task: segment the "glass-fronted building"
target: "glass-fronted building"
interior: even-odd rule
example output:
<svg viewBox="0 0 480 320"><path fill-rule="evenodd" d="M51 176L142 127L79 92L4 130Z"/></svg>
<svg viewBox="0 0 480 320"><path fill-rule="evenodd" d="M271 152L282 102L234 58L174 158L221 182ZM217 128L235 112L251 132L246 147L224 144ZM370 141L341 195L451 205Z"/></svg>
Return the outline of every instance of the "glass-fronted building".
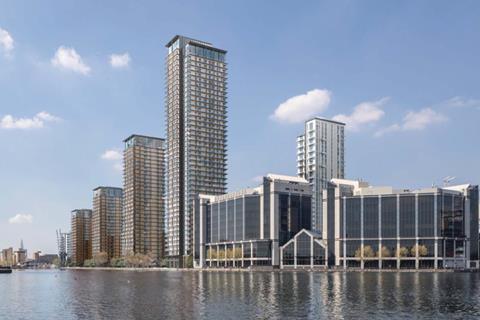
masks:
<svg viewBox="0 0 480 320"><path fill-rule="evenodd" d="M218 196L210 195L199 195L194 202L194 266L199 267L234 267L267 266L279 267L280 261L280 248L302 229L311 229L311 186L302 178L270 174L263 178L263 184L258 187Z"/></svg>
<svg viewBox="0 0 480 320"><path fill-rule="evenodd" d="M322 215L322 193L324 188L326 188L330 180L334 178L338 178L343 179L345 175L345 155L344 138L345 123L316 117L305 122L305 130L303 134L297 137L297 175L307 180L312 186L313 195L312 202L312 230L321 233L323 220Z"/></svg>
<svg viewBox="0 0 480 320"><path fill-rule="evenodd" d="M478 268L478 228L479 224L478 201L478 186L466 185L439 188L435 187L418 190L396 190L390 187L370 187L366 182L333 179L323 194L324 217L322 238L327 240L329 265L346 268L412 269L431 268Z"/></svg>
<svg viewBox="0 0 480 320"><path fill-rule="evenodd" d="M166 230L167 234L166 245L168 263L169 267L181 267L184 263L184 258L192 254L193 234L193 201L198 194L220 195L226 193L227 161L227 76L226 51L215 47L209 43L177 35L167 44L168 54L166 61L166 103L167 187Z"/></svg>
<svg viewBox="0 0 480 320"><path fill-rule="evenodd" d="M327 249L326 244L326 240L322 239L320 234L304 229L303 229L284 245L281 247L280 252L281 262L280 267L283 269L287 269L291 268L296 269L303 269L326 268L328 267L326 256Z"/></svg>

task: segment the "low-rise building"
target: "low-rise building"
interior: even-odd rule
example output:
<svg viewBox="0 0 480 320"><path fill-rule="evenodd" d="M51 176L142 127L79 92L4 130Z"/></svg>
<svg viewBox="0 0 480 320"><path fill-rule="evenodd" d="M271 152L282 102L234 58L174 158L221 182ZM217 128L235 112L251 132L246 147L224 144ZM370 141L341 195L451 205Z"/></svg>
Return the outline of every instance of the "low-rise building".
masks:
<svg viewBox="0 0 480 320"><path fill-rule="evenodd" d="M199 267L236 267L267 266L280 267L280 247L288 241L301 230L311 228L311 214L312 188L304 178L270 174L263 178L263 182L260 186L222 195L199 195L194 202L194 266Z"/></svg>
<svg viewBox="0 0 480 320"><path fill-rule="evenodd" d="M371 187L366 182L337 179L333 179L323 194L323 227L322 238L326 240L328 261L330 266L346 268L398 268L418 269L423 268L478 268L479 211L478 187L470 184L447 187L435 187L417 190L397 190L390 187Z"/></svg>

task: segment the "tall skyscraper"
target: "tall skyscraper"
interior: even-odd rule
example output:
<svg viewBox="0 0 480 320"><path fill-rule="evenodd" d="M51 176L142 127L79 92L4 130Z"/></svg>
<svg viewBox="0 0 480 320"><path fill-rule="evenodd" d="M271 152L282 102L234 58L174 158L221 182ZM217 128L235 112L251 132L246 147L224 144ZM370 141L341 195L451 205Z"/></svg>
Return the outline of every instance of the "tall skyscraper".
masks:
<svg viewBox="0 0 480 320"><path fill-rule="evenodd" d="M321 232L323 223L322 208L322 190L327 187L330 180L334 178L344 179L345 173L344 144L344 132L345 124L340 122L319 118L317 117L305 122L305 133L297 137L297 172L298 176L303 178L310 182L313 190L312 205L312 228L314 231Z"/></svg>
<svg viewBox="0 0 480 320"><path fill-rule="evenodd" d="M125 140L124 161L124 190L122 238L122 254L137 253L150 255L159 262L164 256L164 223L165 203L164 199L165 173L165 154L164 139L138 135L132 135Z"/></svg>
<svg viewBox="0 0 480 320"><path fill-rule="evenodd" d="M123 191L121 188L111 187L97 187L93 192L92 234L92 255L102 252L106 252L109 259L121 256L121 236L122 220L123 198Z"/></svg>
<svg viewBox="0 0 480 320"><path fill-rule="evenodd" d="M167 173L167 211L166 220L168 264L172 267L183 267L184 257L192 254L193 234L193 202L197 194L201 193L213 195L224 194L226 190L227 150L227 110L226 106L227 82L227 66L225 60L226 50L215 48L212 44L177 35L167 44L168 54L166 61L166 97Z"/></svg>
<svg viewBox="0 0 480 320"><path fill-rule="evenodd" d="M88 209L77 209L72 211L71 216L71 226L72 248L72 252L71 261L74 265L79 266L83 266L84 261L92 258L92 250L91 231L92 210Z"/></svg>

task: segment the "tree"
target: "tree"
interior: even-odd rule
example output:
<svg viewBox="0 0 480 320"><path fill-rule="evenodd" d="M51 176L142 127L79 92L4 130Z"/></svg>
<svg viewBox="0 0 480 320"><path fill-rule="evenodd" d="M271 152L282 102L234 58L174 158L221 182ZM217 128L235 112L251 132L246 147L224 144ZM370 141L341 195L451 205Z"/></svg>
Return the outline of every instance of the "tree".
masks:
<svg viewBox="0 0 480 320"><path fill-rule="evenodd" d="M381 251L381 255L382 259L384 257L391 257L391 253L389 249L385 246L382 246L380 251L377 253L377 257L379 252L380 253Z"/></svg>
<svg viewBox="0 0 480 320"><path fill-rule="evenodd" d="M355 252L355 256L356 258L360 258L362 257L361 248L360 246Z"/></svg>
<svg viewBox="0 0 480 320"><path fill-rule="evenodd" d="M105 252L98 252L100 253L97 253L93 256L93 260L95 264L96 267L100 267L105 266L108 262L108 254Z"/></svg>
<svg viewBox="0 0 480 320"><path fill-rule="evenodd" d="M375 257L375 252L371 246L367 245L368 246L364 246L363 255L366 258L371 258Z"/></svg>
<svg viewBox="0 0 480 320"><path fill-rule="evenodd" d="M420 257L424 257L428 255L428 250L426 246L424 245L416 245L411 248L411 256L416 256L417 249L418 251L418 256Z"/></svg>
<svg viewBox="0 0 480 320"><path fill-rule="evenodd" d="M408 248L404 247L401 247L398 252L398 257L407 257L409 256L409 252Z"/></svg>
<svg viewBox="0 0 480 320"><path fill-rule="evenodd" d="M242 257L242 248L236 247L234 251L234 258L239 259L243 258Z"/></svg>
<svg viewBox="0 0 480 320"><path fill-rule="evenodd" d="M55 265L56 268L59 268L61 263L60 259L57 257L53 259L52 264Z"/></svg>
<svg viewBox="0 0 480 320"><path fill-rule="evenodd" d="M88 259L84 261L84 267L95 267L95 263L93 259Z"/></svg>
<svg viewBox="0 0 480 320"><path fill-rule="evenodd" d="M110 266L113 267L118 268L125 267L125 260L122 258L112 258L110 262Z"/></svg>

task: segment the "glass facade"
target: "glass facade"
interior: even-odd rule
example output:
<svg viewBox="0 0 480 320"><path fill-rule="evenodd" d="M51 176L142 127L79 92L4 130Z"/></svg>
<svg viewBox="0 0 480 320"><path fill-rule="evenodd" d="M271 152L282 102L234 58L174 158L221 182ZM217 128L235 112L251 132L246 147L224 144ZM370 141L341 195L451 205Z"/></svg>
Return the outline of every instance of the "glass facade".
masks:
<svg viewBox="0 0 480 320"><path fill-rule="evenodd" d="M206 231L205 247L207 251L206 258L206 266L217 266L221 261L222 265L244 267L252 265L267 265L278 264L277 260L273 261L273 251L279 250L279 246L283 245L302 229L308 229L311 225L311 189L306 181L299 183L295 177L293 182L281 180L277 181L275 177L267 176L261 186L251 189L247 189L234 193L219 196L209 195L200 195L194 202L194 224L195 242L203 242L196 235L200 230L200 224L205 225ZM221 253L227 249L227 253L230 245L238 257L218 257L217 251ZM196 251L204 250L195 244L194 256L198 264L204 265ZM202 222L196 219L202 219L198 211L203 209L206 221ZM276 230L278 234L272 234L270 230ZM213 256L208 256L213 252ZM277 254L275 259L279 259Z"/></svg>
<svg viewBox="0 0 480 320"><path fill-rule="evenodd" d="M345 124L343 123L319 118L316 118L306 121L304 133L297 137L297 176L307 179L312 186L313 195L312 202L311 229L320 233L323 227L322 202L322 192L327 186L329 181L334 178L338 178L343 179L345 175L345 155L344 136Z"/></svg>
<svg viewBox="0 0 480 320"><path fill-rule="evenodd" d="M167 173L167 204L166 215L167 249L169 266L176 267L183 265L182 256L192 255L193 235L193 201L198 194L220 195L226 193L227 128L226 124L227 114L226 106L227 82L227 66L225 61L226 51L214 47L209 43L180 36L176 36L167 44L168 52L166 63L166 99ZM225 241L228 237L227 230L216 227L221 233L217 236ZM224 226L228 221L222 221Z"/></svg>
<svg viewBox="0 0 480 320"><path fill-rule="evenodd" d="M366 195L352 195L353 188L358 188L356 192L360 193L361 187L351 185L350 190L344 185L338 186L333 184L326 191L328 199L326 206L329 225L338 219L339 228L325 228L324 233L327 237L329 246L334 246L335 250L329 248L329 255L333 251L340 254L332 264L348 267L371 268L439 268L443 267L464 268L469 259L474 262L478 260L478 187L468 185L442 189L438 188L425 189L419 192L381 193L376 195L365 187ZM338 189L341 197L332 197ZM383 188L382 192L389 189Z"/></svg>
<svg viewBox="0 0 480 320"><path fill-rule="evenodd" d="M301 230L289 241L281 248L281 268L313 268L317 267L326 268L327 266L325 241L322 242L320 235L308 230Z"/></svg>

